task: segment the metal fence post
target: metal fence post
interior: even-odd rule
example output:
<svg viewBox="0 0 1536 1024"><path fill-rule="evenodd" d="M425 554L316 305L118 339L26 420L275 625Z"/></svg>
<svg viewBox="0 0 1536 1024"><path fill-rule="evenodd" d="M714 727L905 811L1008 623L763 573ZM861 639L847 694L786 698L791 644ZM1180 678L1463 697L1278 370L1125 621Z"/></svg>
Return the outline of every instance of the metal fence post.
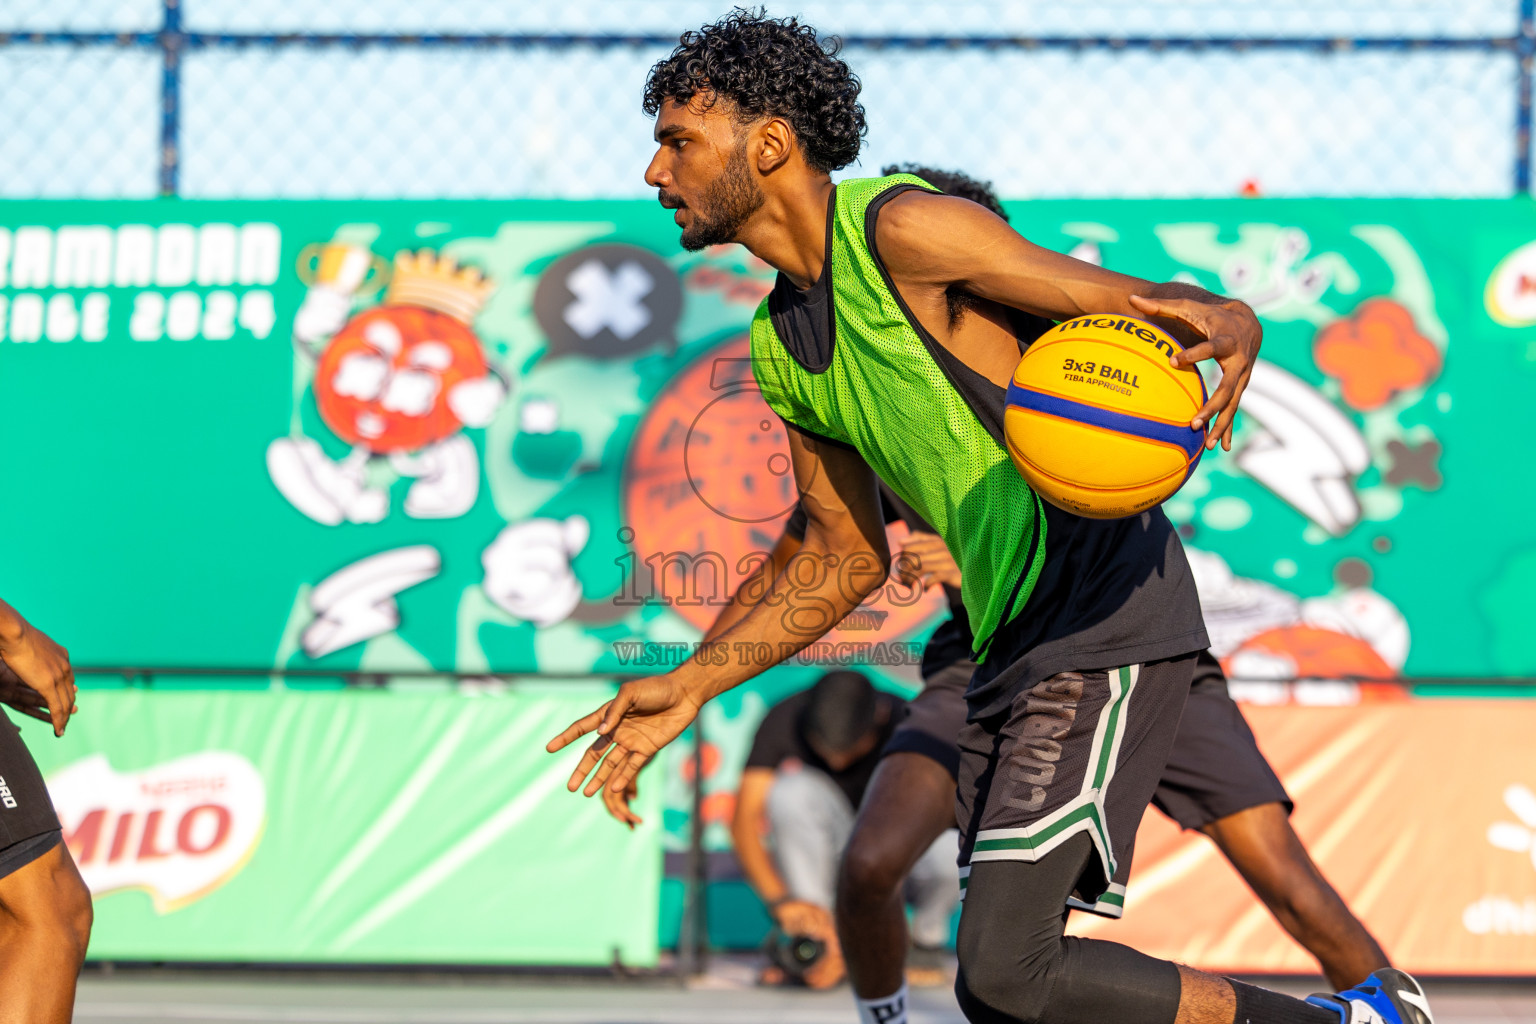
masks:
<svg viewBox="0 0 1536 1024"><path fill-rule="evenodd" d="M164 0L162 29L158 37L163 59L161 82L160 164L159 179L161 197L175 197L179 190L179 107L180 63L185 41L181 26L179 0Z"/></svg>
<svg viewBox="0 0 1536 1024"><path fill-rule="evenodd" d="M1519 20L1515 42L1517 67L1516 145L1514 190L1516 194L1530 193L1531 188L1531 144L1533 81L1533 60L1536 56L1536 0L1519 0Z"/></svg>
<svg viewBox="0 0 1536 1024"><path fill-rule="evenodd" d="M694 740L691 756L692 762L690 833L686 867L684 904L678 942L680 980L684 982L705 972L708 945L707 882L707 863L704 846L703 798L704 794L704 756L705 738L701 715L693 724Z"/></svg>

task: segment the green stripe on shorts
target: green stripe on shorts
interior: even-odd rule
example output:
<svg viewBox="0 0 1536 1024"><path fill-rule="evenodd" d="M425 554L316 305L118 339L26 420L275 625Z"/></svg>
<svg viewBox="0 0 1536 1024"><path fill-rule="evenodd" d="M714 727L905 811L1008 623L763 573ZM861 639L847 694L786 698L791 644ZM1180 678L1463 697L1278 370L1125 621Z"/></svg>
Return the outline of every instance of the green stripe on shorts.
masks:
<svg viewBox="0 0 1536 1024"><path fill-rule="evenodd" d="M1112 681L1118 676L1119 691L1109 706L1103 713L1109 716L1104 735L1104 741L1099 751L1093 777L1092 788L1102 788L1110 772L1110 763L1111 753L1115 750L1117 734L1121 726L1121 719L1131 686L1130 667L1109 670Z"/></svg>
<svg viewBox="0 0 1536 1024"><path fill-rule="evenodd" d="M1097 825L1097 807L1091 803L1086 803L1032 835L994 838L988 839L978 838L973 848L973 853L1009 850L1033 850L1073 826L1085 820L1093 820Z"/></svg>

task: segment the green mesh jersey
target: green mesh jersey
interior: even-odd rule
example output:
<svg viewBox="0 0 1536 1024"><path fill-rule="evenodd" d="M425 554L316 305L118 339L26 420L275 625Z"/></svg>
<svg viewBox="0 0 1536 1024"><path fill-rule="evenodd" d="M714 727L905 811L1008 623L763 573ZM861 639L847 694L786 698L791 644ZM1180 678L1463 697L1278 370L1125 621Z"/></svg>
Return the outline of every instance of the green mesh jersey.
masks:
<svg viewBox="0 0 1536 1024"><path fill-rule="evenodd" d="M855 448L876 473L941 535L962 572L962 592L975 637L976 660L983 661L994 630L1014 617L1031 593L1045 559L1045 520L1039 499L1017 471L1005 449L983 424L938 363L894 291L866 236L866 211L881 194L901 185L933 188L919 178L905 175L840 181L832 202L826 275L832 327L830 362L819 373L799 362L778 334L768 298L759 306L750 331L754 374L770 407L793 427Z"/></svg>

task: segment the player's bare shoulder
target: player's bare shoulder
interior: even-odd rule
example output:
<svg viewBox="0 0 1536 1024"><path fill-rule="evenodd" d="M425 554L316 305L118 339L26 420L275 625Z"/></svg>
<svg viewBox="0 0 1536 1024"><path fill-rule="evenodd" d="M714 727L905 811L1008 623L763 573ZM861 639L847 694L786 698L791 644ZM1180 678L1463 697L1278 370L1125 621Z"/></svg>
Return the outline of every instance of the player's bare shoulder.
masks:
<svg viewBox="0 0 1536 1024"><path fill-rule="evenodd" d="M875 243L882 261L892 276L906 283L946 286L954 281L966 262L966 253L974 254L977 246L995 245L999 235L1013 235L1006 222L978 204L965 199L911 188L899 193L881 205L875 225Z"/></svg>
<svg viewBox="0 0 1536 1024"><path fill-rule="evenodd" d="M970 201L920 189L907 189L882 204L874 229L874 242L880 251L880 258L892 275L917 281L937 282L954 269L958 235L973 239L977 232L977 220L982 217L1008 231L1008 225L1000 217Z"/></svg>

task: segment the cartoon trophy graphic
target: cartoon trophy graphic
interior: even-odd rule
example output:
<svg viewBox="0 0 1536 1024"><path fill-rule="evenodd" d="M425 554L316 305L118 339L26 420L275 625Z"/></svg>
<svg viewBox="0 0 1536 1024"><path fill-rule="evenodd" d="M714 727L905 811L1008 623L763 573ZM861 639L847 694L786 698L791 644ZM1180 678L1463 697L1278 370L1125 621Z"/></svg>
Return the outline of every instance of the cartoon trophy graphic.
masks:
<svg viewBox="0 0 1536 1024"><path fill-rule="evenodd" d="M321 421L352 450L340 459L331 459L313 437L297 436L276 439L267 450L267 467L275 486L298 511L325 525L380 522L389 511L388 472L378 473L382 461L398 475L412 479L404 504L405 514L418 518L453 518L472 508L479 490L479 456L462 428L486 426L507 393L508 385L489 362L471 324L495 286L478 271L429 250L398 253L381 304L351 316L356 295L384 276L372 252L357 246L331 242L300 260L309 290L294 322L294 345L315 360L312 387Z"/></svg>

